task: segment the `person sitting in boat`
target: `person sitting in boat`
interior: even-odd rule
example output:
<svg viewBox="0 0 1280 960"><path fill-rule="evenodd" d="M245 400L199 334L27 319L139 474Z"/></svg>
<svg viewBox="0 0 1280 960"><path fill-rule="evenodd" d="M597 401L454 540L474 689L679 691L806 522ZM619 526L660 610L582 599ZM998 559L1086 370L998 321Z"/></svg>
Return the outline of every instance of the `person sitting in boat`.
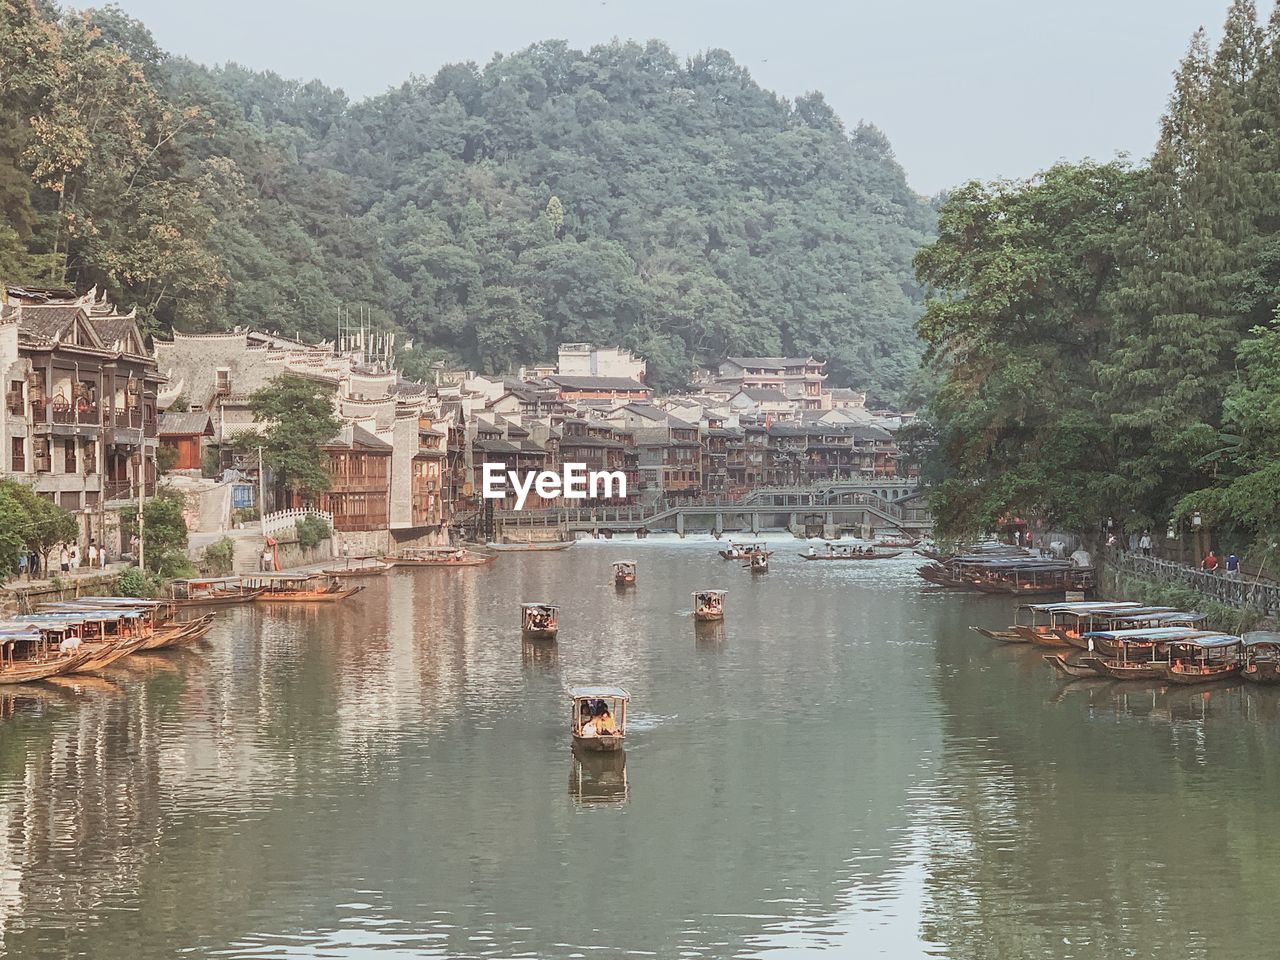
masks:
<svg viewBox="0 0 1280 960"><path fill-rule="evenodd" d="M581 725L579 736L587 738L593 738L599 735L597 724L594 717Z"/></svg>
<svg viewBox="0 0 1280 960"><path fill-rule="evenodd" d="M816 557L816 547L811 544L808 550L808 556L812 558L812 557Z"/></svg>
<svg viewBox="0 0 1280 960"><path fill-rule="evenodd" d="M616 735L618 731L616 724L607 705L602 701L597 701L598 705L597 711L593 719L597 735L603 736L608 735Z"/></svg>

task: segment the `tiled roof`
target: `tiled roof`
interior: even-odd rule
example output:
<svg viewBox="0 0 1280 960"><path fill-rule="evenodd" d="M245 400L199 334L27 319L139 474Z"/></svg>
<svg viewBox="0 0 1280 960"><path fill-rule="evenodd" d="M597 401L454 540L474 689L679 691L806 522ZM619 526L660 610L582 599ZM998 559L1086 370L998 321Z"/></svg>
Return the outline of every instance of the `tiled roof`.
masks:
<svg viewBox="0 0 1280 960"><path fill-rule="evenodd" d="M787 402L788 398L782 391L763 388L742 388L738 393L756 402Z"/></svg>
<svg viewBox="0 0 1280 960"><path fill-rule="evenodd" d="M158 435L163 436L188 436L212 434L212 426L210 415L206 412L176 412L160 414L158 418Z"/></svg>
<svg viewBox="0 0 1280 960"><path fill-rule="evenodd" d="M546 378L548 382L553 383L563 388L574 390L616 391L649 391L649 387L638 381L630 378L614 377L566 376L554 375Z"/></svg>

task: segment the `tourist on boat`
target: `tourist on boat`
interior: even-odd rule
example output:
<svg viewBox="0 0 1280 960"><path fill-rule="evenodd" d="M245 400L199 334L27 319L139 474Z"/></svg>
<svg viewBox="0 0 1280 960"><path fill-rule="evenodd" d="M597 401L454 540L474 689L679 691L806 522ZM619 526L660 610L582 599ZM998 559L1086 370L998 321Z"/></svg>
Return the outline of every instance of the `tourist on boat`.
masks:
<svg viewBox="0 0 1280 960"><path fill-rule="evenodd" d="M1218 566L1218 561L1213 551L1211 549L1204 558L1201 565L1203 570L1210 571L1215 571Z"/></svg>
<svg viewBox="0 0 1280 960"><path fill-rule="evenodd" d="M811 544L808 550L808 557L816 557L817 553L816 552L816 547Z"/></svg>
<svg viewBox="0 0 1280 960"><path fill-rule="evenodd" d="M598 710L594 718L595 727L598 735L612 735L618 733L616 724L607 705L602 701L598 701L599 705Z"/></svg>
<svg viewBox="0 0 1280 960"><path fill-rule="evenodd" d="M1234 554L1229 554L1225 561L1225 576L1233 578L1238 576L1239 572L1239 558Z"/></svg>

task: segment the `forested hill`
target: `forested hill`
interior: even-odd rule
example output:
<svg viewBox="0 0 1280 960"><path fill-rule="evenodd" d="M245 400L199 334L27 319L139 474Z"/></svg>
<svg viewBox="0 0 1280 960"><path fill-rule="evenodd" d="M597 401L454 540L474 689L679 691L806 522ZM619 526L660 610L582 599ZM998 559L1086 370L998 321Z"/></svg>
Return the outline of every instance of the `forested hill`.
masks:
<svg viewBox="0 0 1280 960"><path fill-rule="evenodd" d="M458 63L356 104L317 82L302 84L232 66L211 69L163 56L143 26L113 9L51 21L27 0L0 0L4 48L19 50L14 75L0 82L0 199L15 230L0 229L0 270L7 279L101 282L158 328L208 329L244 324L318 335L332 334L339 304L366 305L380 324L396 324L419 344L492 371L548 357L561 340L624 344L644 354L659 385L677 384L692 366L732 354L810 353L831 359L832 383L867 386L886 399L902 396L919 363L913 328L920 297L910 260L933 232L933 211L909 189L884 135L871 126L845 127L818 93L787 101L761 88L722 50L682 60L661 43L613 43L582 52L552 40L478 66Z"/></svg>

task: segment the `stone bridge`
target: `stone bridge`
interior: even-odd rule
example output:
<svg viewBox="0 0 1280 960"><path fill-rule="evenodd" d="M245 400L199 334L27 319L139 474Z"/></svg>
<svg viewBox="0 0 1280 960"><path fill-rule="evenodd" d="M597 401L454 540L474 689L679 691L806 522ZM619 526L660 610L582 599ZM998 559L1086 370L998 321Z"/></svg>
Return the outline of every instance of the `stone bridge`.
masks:
<svg viewBox="0 0 1280 960"><path fill-rule="evenodd" d="M529 531L557 528L563 532L615 533L673 531L683 536L686 532L790 530L801 533L804 529L827 536L836 536L844 530L890 532L922 536L932 532L932 518L911 481L885 479L881 482L833 482L803 487L775 487L756 489L739 499L706 498L644 506L579 508L571 507L521 511L499 510L494 512L495 535L518 536L522 529Z"/></svg>

